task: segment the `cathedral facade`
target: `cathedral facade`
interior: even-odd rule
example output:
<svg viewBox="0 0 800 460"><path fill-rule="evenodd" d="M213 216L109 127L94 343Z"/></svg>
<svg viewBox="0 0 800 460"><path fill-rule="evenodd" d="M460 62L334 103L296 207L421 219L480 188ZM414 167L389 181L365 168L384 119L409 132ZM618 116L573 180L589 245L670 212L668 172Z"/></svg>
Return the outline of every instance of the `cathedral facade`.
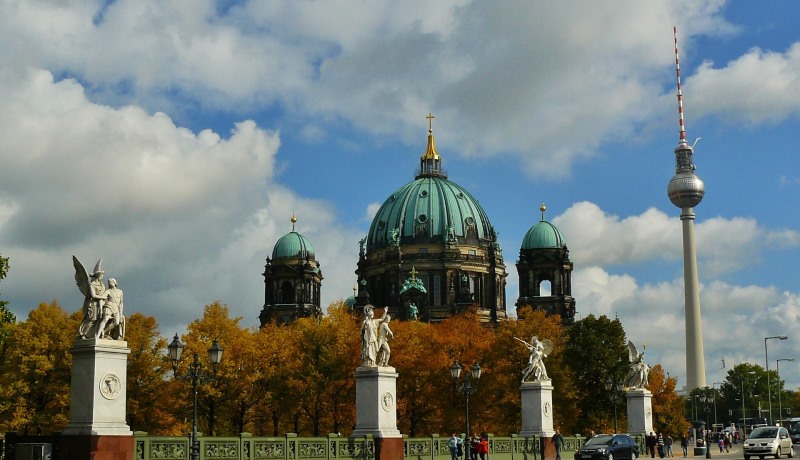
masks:
<svg viewBox="0 0 800 460"><path fill-rule="evenodd" d="M506 267L496 232L481 204L464 188L448 179L435 145L432 127L429 123L428 141L413 181L401 186L385 200L373 219L368 234L360 241L357 267L358 291L345 302L355 309L369 303L379 307L389 307L394 318L439 322L466 309L476 307L481 322L494 323L508 319L506 308ZM565 324L572 324L575 312L575 302L571 295L571 263L567 247L559 230L544 219L544 208L542 204L542 219L531 227L522 242L516 267L519 275L520 295L515 304L518 312L526 305L562 317ZM260 316L262 325L269 321L288 322L300 317L321 315L319 302L322 276L310 242L294 230L293 216L293 230L278 241L265 267L265 303Z"/></svg>

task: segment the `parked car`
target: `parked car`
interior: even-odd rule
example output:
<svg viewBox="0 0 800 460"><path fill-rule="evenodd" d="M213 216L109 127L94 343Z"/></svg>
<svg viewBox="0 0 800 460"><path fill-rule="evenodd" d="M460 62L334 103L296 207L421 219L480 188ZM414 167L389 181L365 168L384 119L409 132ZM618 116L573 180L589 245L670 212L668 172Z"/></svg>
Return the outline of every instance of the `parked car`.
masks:
<svg viewBox="0 0 800 460"><path fill-rule="evenodd" d="M788 459L794 457L794 451L792 442L788 430L784 427L762 426L753 429L744 442L743 451L745 460L749 460L751 456L757 456L762 459L769 455L774 456L777 460L782 455L787 455Z"/></svg>
<svg viewBox="0 0 800 460"><path fill-rule="evenodd" d="M635 440L626 434L598 434L587 441L579 450L575 452L575 460L636 460L639 456L639 447Z"/></svg>

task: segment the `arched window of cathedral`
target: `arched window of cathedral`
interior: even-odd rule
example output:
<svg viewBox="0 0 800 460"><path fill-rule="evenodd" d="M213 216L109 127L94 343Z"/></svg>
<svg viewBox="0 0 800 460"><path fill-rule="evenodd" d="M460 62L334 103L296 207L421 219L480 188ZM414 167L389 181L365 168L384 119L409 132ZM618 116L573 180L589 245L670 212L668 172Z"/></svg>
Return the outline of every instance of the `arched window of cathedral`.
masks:
<svg viewBox="0 0 800 460"><path fill-rule="evenodd" d="M539 285L539 296L545 297L550 296L552 295L551 284L552 283L548 280L543 280Z"/></svg>
<svg viewBox="0 0 800 460"><path fill-rule="evenodd" d="M280 303L288 304L289 303L295 303L295 297L293 284L286 280L281 286L280 295Z"/></svg>

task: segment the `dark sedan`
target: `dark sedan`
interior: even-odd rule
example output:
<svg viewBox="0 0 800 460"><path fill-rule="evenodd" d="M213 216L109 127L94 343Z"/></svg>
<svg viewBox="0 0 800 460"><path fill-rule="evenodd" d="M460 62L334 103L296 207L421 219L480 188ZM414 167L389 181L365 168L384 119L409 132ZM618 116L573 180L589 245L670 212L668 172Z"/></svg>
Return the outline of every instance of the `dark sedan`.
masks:
<svg viewBox="0 0 800 460"><path fill-rule="evenodd" d="M623 434L599 434L588 440L575 454L575 460L636 460L639 456L639 446L630 436Z"/></svg>

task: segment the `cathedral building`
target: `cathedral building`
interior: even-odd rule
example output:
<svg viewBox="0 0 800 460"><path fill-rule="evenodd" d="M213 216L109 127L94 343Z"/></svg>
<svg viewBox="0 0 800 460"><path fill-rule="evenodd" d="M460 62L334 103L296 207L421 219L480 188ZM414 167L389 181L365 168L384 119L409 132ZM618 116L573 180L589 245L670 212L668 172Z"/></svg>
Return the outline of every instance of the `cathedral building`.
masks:
<svg viewBox="0 0 800 460"><path fill-rule="evenodd" d="M429 129L427 147L421 156L414 180L400 187L385 200L374 217L366 237L360 241L356 273L358 282L353 295L344 302L354 309L370 303L378 307L388 307L394 318L439 322L454 314L475 306L481 322L496 323L508 319L506 308L506 267L496 232L481 204L464 188L448 179L435 145L431 120L435 117L429 114ZM545 219L541 205L542 219L530 228L522 241L517 264L520 294L516 302L517 314L524 306L561 316L565 324L572 324L575 312L575 301L571 294L572 263L569 259L569 252L560 231ZM265 302L260 318L262 326L271 321L286 323L302 317L321 315L320 294L322 275L311 243L294 229L296 218L292 217L292 231L279 239L265 265Z"/></svg>

